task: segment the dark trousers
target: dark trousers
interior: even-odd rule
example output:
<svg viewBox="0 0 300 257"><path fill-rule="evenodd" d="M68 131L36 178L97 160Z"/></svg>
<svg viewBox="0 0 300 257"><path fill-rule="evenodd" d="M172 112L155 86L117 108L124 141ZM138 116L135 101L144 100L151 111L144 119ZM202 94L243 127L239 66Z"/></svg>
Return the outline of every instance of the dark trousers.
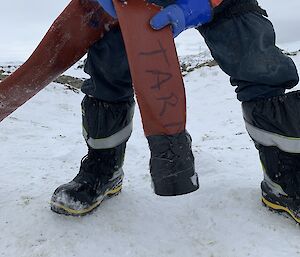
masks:
<svg viewBox="0 0 300 257"><path fill-rule="evenodd" d="M273 27L270 21L260 14L256 12L247 12L229 17L224 17L216 19L207 25L198 28L213 56L223 71L229 75L231 84L236 87L237 98L242 102L256 99L279 95L284 93L286 89L294 87L299 80L296 68L292 60L281 52L275 45L275 35ZM113 102L123 101L133 97L133 92L130 73L126 54L122 37L119 28L109 32L102 40L92 46L89 50L87 61L85 67L85 71L92 77L85 82L82 88L83 92L104 101Z"/></svg>

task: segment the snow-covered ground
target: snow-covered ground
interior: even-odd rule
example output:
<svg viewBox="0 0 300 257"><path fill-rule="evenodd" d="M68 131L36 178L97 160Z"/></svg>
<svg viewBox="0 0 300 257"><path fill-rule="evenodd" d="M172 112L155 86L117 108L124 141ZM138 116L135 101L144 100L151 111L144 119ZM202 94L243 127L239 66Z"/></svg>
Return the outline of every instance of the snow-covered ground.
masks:
<svg viewBox="0 0 300 257"><path fill-rule="evenodd" d="M196 167L200 177L201 189L190 195L171 198L164 198L156 196L152 193L148 168L149 151L143 133L138 109L134 119L134 132L128 144L125 166L126 177L122 194L106 202L93 213L82 218L65 217L54 214L49 209L49 200L54 189L59 185L71 179L77 173L81 157L85 154L85 146L81 134L80 100L83 96L53 83L0 124L0 163L1 169L0 182L0 255L7 257L28 257L61 256L65 257L102 256L106 257L121 256L138 257L163 256L181 257L185 255L210 257L277 256L300 256L299 235L299 227L291 219L269 212L260 202L260 192L259 185L262 175L256 151L245 131L239 105L227 78L218 67L200 69L185 76L188 106L188 128L193 137L193 147L196 160ZM295 60L300 68L300 58L296 56Z"/></svg>
<svg viewBox="0 0 300 257"><path fill-rule="evenodd" d="M51 84L0 124L0 207L0 256L11 257L82 257L89 256L118 257L122 256L135 257L180 257L184 256L197 257L231 257L260 256L271 257L300 256L300 236L299 227L290 219L271 212L261 205L259 184L262 178L262 173L256 151L244 128L240 105L226 75L217 67L207 67L195 71L185 76L188 114L188 129L193 137L193 148L196 161L196 167L200 177L201 188L193 194L171 198L158 197L152 192L148 167L149 153L146 141L144 137L138 108L134 120L134 130L128 145L124 168L126 175L122 194L102 204L95 212L82 218L66 217L52 213L49 208L49 201L52 193L57 186L72 179L78 170L81 158L86 152L85 144L81 134L81 119L80 102L83 95L67 89L55 83ZM207 51L198 33L191 30L180 36L177 41L179 56L195 54ZM300 38L285 37L281 44L288 50L300 50L300 45ZM67 73L82 76L77 70L71 70ZM300 66L300 56L294 58L299 70ZM17 55L9 61L23 60ZM0 63L8 60L0 56Z"/></svg>

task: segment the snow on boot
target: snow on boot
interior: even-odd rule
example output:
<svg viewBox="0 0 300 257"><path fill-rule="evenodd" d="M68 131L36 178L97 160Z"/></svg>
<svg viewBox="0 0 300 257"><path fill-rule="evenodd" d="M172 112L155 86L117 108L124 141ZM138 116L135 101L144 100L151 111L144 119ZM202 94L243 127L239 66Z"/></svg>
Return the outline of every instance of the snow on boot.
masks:
<svg viewBox="0 0 300 257"><path fill-rule="evenodd" d="M99 150L89 149L89 153L82 159L80 170L76 177L72 181L57 188L54 193L51 200L51 210L60 214L78 216L86 214L98 207L104 199L117 195L122 190L122 182L124 174L121 166L122 166L125 144L124 142L122 145L112 149L104 150Z"/></svg>
<svg viewBox="0 0 300 257"><path fill-rule="evenodd" d="M264 178L261 184L262 194L262 200L265 205L273 210L289 214L296 222L300 223L300 129L299 125L300 117L300 112L296 111L300 109L300 90L283 95L261 100L245 102L242 104L246 128L249 134L254 141L255 145L258 150L264 173Z"/></svg>
<svg viewBox="0 0 300 257"><path fill-rule="evenodd" d="M100 205L105 198L116 195L120 192L122 187L123 171L122 169L124 158L126 143L130 136L132 131L132 121L135 103L133 99L123 102L112 103L101 101L93 97L85 96L82 102L83 122L83 134L89 149L88 153L82 160L80 170L78 174L72 181L57 188L54 193L51 200L51 209L55 212L68 215L83 215L88 213Z"/></svg>
<svg viewBox="0 0 300 257"><path fill-rule="evenodd" d="M151 153L150 166L150 170L154 191L157 195L164 196L173 196L185 194L195 191L199 188L198 177L195 171L194 158L191 148L191 138L187 131L185 131L175 135L169 135L149 136L147 137Z"/></svg>

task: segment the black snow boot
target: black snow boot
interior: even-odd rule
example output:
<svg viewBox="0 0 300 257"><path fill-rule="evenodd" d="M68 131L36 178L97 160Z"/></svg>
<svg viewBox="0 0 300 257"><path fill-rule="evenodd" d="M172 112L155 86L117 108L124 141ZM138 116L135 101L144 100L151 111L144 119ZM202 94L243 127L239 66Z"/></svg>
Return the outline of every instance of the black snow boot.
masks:
<svg viewBox="0 0 300 257"><path fill-rule="evenodd" d="M132 121L134 110L134 99L128 101L115 103L104 102L92 97L86 96L82 101L83 121L83 134L88 146L88 154L82 159L79 173L72 181L57 188L54 193L51 200L51 209L55 212L62 214L78 216L86 214L97 208L105 198L116 195L121 191L123 176L124 176L122 168L124 159L126 144L131 134L132 128Z"/></svg>
<svg viewBox="0 0 300 257"><path fill-rule="evenodd" d="M300 224L300 154L288 153L280 150L276 147L267 147L257 144L256 146L259 150L261 162L264 170L264 179L261 183L262 195L262 200L265 205L271 209L281 212L286 212L295 220Z"/></svg>
<svg viewBox="0 0 300 257"><path fill-rule="evenodd" d="M244 102L242 105L247 130L249 134L254 141L255 145L258 150L264 173L264 178L261 184L262 196L262 200L265 205L271 209L280 212L284 212L290 215L296 222L300 223L300 128L299 124L300 120L300 92L296 91L284 95L255 101Z"/></svg>
<svg viewBox="0 0 300 257"><path fill-rule="evenodd" d="M173 196L185 194L195 191L199 188L198 177L195 171L194 158L191 148L191 136L185 131L175 135L171 135L149 136L147 137L151 153L150 166L150 171L152 179L152 184L154 188L154 192L158 195L163 196Z"/></svg>
<svg viewBox="0 0 300 257"><path fill-rule="evenodd" d="M87 214L99 206L104 199L117 195L122 190L122 182L124 174L122 168L125 146L125 142L119 146L112 149L100 150L89 149L89 153L82 159L80 170L76 177L72 181L57 188L54 193L51 200L51 209L55 212L61 214L77 216Z"/></svg>

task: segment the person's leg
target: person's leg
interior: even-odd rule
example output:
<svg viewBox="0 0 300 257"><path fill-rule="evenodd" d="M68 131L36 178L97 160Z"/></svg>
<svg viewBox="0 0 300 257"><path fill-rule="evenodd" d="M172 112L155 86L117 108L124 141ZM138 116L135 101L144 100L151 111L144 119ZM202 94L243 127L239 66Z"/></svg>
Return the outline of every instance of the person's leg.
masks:
<svg viewBox="0 0 300 257"><path fill-rule="evenodd" d="M150 166L150 171L153 183L154 192L159 195L168 196L178 195L188 193L196 190L199 188L197 175L195 172L194 159L191 147L191 138L187 131L183 131L175 135L156 135L147 137L151 153ZM106 43L101 41L89 50L90 55L85 66L85 71L91 75L91 79L85 82L82 90L85 93L106 101L122 101L130 97L133 93L130 74L122 37L119 30L109 34L111 40L106 40Z"/></svg>
<svg viewBox="0 0 300 257"><path fill-rule="evenodd" d="M258 151L264 172L264 179L261 184L263 201L267 206L276 210L281 210L291 214L296 221L300 222L299 210L300 184L299 164L300 158L300 128L299 124L300 114L297 110L300 106L300 95L298 91L285 94L285 89L294 87L299 80L296 68L292 60L283 54L275 45L275 34L271 22L254 10L225 17L221 15L210 24L199 29L211 51L213 56L223 70L230 76L231 84L236 87L237 97L241 101L246 128Z"/></svg>
<svg viewBox="0 0 300 257"><path fill-rule="evenodd" d="M134 110L134 105L133 92L130 74L122 37L118 28L108 33L105 37L93 45L89 50L85 66L85 71L92 77L85 81L82 90L86 95L82 102L82 123L83 135L86 141L88 148L88 153L82 160L79 173L72 181L57 188L54 193L51 200L51 209L56 212L69 215L83 215L95 209L101 202L105 198L116 194L122 189L123 172L122 168L125 154L126 143L131 134L132 128L132 121Z"/></svg>
<svg viewBox="0 0 300 257"><path fill-rule="evenodd" d="M115 195L121 188L123 174L122 167L125 151L126 143L131 133L134 107L133 92L128 63L123 41L119 28L111 31L102 39L90 48L84 70L92 77L84 83L82 90L86 95L82 103L83 119L83 133L89 149L87 156L83 158L79 173L72 181L57 188L54 193L51 200L51 209L56 212L69 215L83 215L95 209L106 196ZM176 135L160 135L147 137L151 153L150 170L155 193L159 195L175 195L187 193L197 190L199 186L197 175L195 171L193 154L191 148L191 138L186 130Z"/></svg>
<svg viewBox="0 0 300 257"><path fill-rule="evenodd" d="M284 211L292 215L295 220L300 223L300 214L299 216L300 204L299 200L300 194L300 129L299 123L300 119L300 114L298 110L300 107L300 91L295 91L280 96L276 96L242 103L244 118L246 125L246 129L253 140L258 151L264 173L264 179L261 184L262 194L262 199L265 205L273 209Z"/></svg>

